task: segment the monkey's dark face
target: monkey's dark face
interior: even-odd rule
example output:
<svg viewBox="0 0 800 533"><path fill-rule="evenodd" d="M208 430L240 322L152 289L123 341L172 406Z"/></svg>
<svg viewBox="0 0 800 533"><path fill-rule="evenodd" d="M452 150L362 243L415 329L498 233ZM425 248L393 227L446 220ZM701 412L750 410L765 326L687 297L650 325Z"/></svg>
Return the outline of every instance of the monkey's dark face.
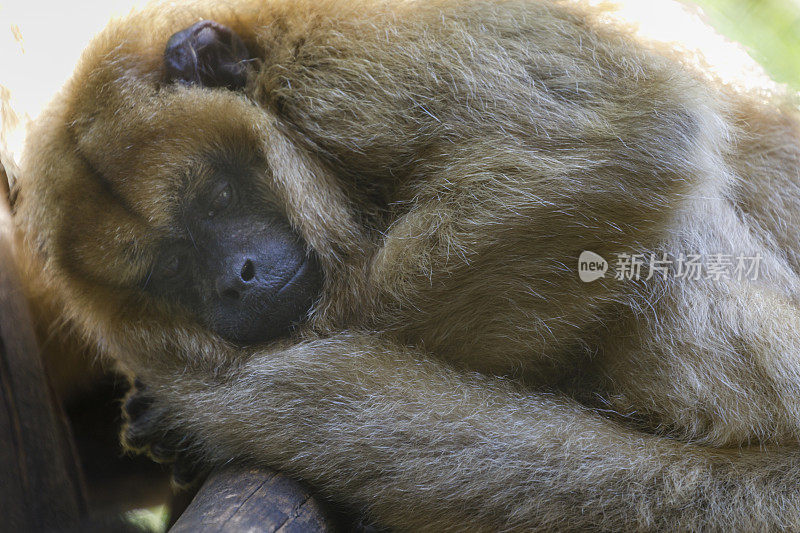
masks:
<svg viewBox="0 0 800 533"><path fill-rule="evenodd" d="M287 181L276 158L268 152L279 138L262 111L231 91L173 87L155 91L145 86L138 99L130 99L131 116L119 111L110 119L92 117L73 126L78 148L73 152L75 160L41 189L51 200L47 223L53 228L50 252L56 269L64 274L65 285L74 288L73 299L105 308L97 314L107 320L112 313L121 324L165 323L195 325L239 346L259 344L287 335L297 325L304 322L316 301L323 296L323 263L313 251L318 242L309 242L305 226L322 205L310 203L302 181ZM299 217L297 204L314 205L314 213ZM146 110L148 121L141 120L140 110Z"/></svg>
<svg viewBox="0 0 800 533"><path fill-rule="evenodd" d="M259 344L285 335L311 315L316 301L323 308L335 276L328 273L341 260L332 257L354 238L344 197L288 140L269 111L256 105L238 88L236 76L181 78L188 70L161 63L161 45L153 41L150 53L142 53L138 33L119 43L108 41L114 52L90 54L94 61L85 67L93 74L71 82L68 98L58 102L35 134L48 149L38 151L26 164L30 180L15 209L25 233L42 237L31 246L40 251L83 325L101 338L126 344L135 352L137 335L168 340L178 330L193 338L206 340L208 331L239 346ZM230 59L228 52L213 53L205 49L215 42L226 44L236 41L226 28L206 22L194 25L170 46L203 44L206 53L197 58ZM238 45L232 48L234 56L247 51Z"/></svg>
<svg viewBox="0 0 800 533"><path fill-rule="evenodd" d="M165 239L145 283L145 290L156 297L169 299L191 310L205 327L234 343L245 344L263 342L283 335L303 319L321 290L322 275L315 257L276 209L272 208L240 177L222 172L188 201L184 202L179 216L183 239Z"/></svg>

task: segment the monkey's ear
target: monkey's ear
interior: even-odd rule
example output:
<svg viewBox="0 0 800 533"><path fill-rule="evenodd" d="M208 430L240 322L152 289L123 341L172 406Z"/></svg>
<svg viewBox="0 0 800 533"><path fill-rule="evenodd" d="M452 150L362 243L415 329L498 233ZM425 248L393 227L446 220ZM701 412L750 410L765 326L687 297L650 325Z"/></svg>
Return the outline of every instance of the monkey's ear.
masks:
<svg viewBox="0 0 800 533"><path fill-rule="evenodd" d="M224 87L234 90L243 88L246 81L246 70L247 60L251 57L245 44L240 37L229 28L211 20L204 20L172 35L168 42L164 53L165 81L169 83L180 83L205 87Z"/></svg>

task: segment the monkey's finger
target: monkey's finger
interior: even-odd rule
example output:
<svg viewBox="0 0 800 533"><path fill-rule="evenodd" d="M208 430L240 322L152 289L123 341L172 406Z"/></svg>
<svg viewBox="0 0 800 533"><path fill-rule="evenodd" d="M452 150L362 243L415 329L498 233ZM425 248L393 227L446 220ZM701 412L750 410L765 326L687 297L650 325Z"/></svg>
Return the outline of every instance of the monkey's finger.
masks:
<svg viewBox="0 0 800 533"><path fill-rule="evenodd" d="M173 466L171 482L176 489L183 490L189 489L197 484L206 477L209 471L207 467L195 461L187 454L183 454L178 456L177 460Z"/></svg>
<svg viewBox="0 0 800 533"><path fill-rule="evenodd" d="M150 431L143 430L141 427L133 423L128 423L123 428L120 437L121 445L127 450L142 453L146 452L151 442L154 442L154 437Z"/></svg>
<svg viewBox="0 0 800 533"><path fill-rule="evenodd" d="M123 427L121 434L121 439L123 446L134 451L141 452L147 451L147 446L157 443L163 443L166 447L175 449L178 448L170 443L176 439L170 439L161 422L163 419L163 414L161 409L155 408L151 405L149 409L145 409L135 418L130 418Z"/></svg>
<svg viewBox="0 0 800 533"><path fill-rule="evenodd" d="M165 79L167 83L180 83L205 87L225 87L234 90L244 87L246 80L246 61L250 56L246 46L239 36L228 27L210 20L203 20L173 35L168 41L164 55Z"/></svg>
<svg viewBox="0 0 800 533"><path fill-rule="evenodd" d="M133 393L128 397L123 406L123 412L127 419L133 421L137 420L151 408L153 404L153 400L149 397L139 393Z"/></svg>
<svg viewBox="0 0 800 533"><path fill-rule="evenodd" d="M148 456L157 463L166 464L174 463L178 456L177 450L172 446L164 442L156 442L158 443L151 444L149 449Z"/></svg>

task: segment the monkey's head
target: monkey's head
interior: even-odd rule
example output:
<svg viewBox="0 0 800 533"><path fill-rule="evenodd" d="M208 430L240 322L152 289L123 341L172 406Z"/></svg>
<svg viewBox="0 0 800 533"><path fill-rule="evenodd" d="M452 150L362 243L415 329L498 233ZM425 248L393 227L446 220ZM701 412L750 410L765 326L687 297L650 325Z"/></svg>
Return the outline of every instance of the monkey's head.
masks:
<svg viewBox="0 0 800 533"><path fill-rule="evenodd" d="M234 345L249 346L280 338L313 316L336 284L347 247L358 241L343 193L313 158L298 149L270 111L253 103L236 85L244 79L242 69L222 78L223 83L187 79L186 65L175 64L175 37L167 47L169 37L199 18L188 13L154 17L145 12L130 20L112 25L87 49L75 74L30 131L21 180L12 195L15 218L28 247L41 257L46 275L63 298L69 314L100 342L128 351L144 338L161 338L168 350L170 336L183 336L182 346ZM246 53L244 42L233 42L216 27L202 27L180 40L228 40L227 49L212 57Z"/></svg>

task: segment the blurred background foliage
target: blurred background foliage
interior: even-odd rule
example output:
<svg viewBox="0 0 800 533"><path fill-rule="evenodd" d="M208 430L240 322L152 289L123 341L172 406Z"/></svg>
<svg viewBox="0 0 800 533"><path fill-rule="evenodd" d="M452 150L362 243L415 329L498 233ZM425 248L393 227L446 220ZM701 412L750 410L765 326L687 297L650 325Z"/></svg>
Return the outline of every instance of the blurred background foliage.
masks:
<svg viewBox="0 0 800 533"><path fill-rule="evenodd" d="M704 12L709 23L728 38L744 45L752 57L761 64L775 81L787 84L800 91L800 0L696 0L695 2Z"/></svg>

